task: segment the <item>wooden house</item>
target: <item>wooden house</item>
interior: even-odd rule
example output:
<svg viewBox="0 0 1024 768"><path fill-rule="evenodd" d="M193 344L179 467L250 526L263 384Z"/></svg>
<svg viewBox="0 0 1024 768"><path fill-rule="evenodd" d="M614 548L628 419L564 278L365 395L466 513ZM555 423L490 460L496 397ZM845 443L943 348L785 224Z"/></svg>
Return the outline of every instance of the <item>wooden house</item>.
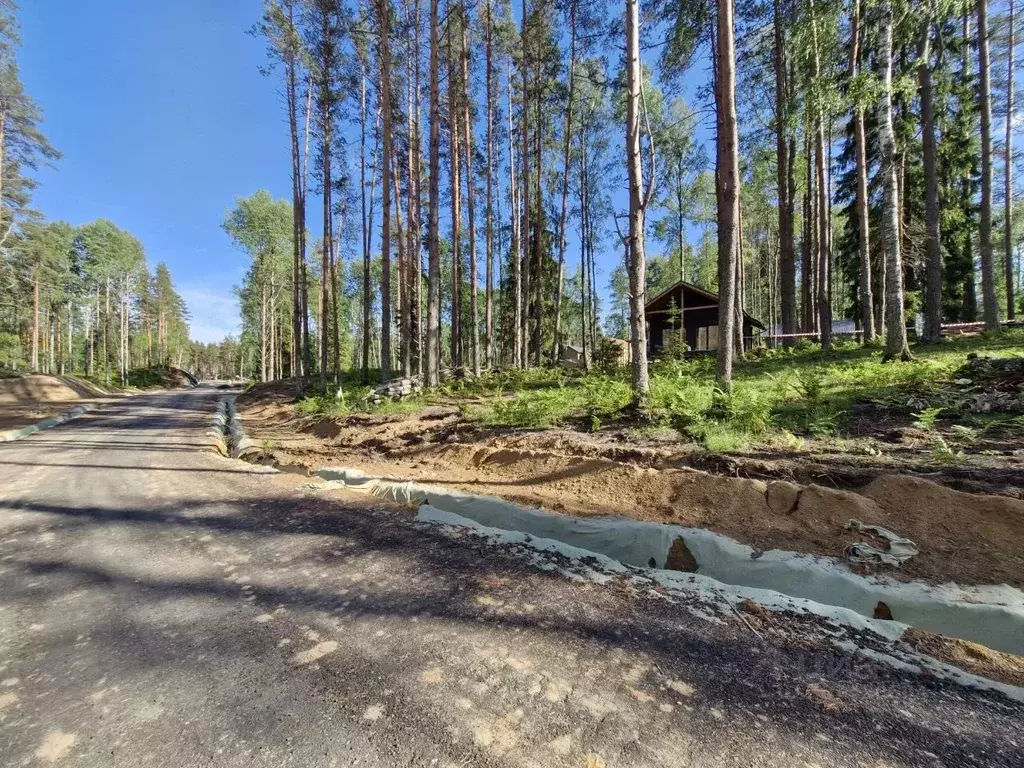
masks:
<svg viewBox="0 0 1024 768"><path fill-rule="evenodd" d="M684 343L686 353L712 352L717 348L719 296L684 281L680 281L653 297L645 306L647 333L648 355L653 358L657 357L674 336L678 339L680 346ZM748 350L755 344L755 330L764 331L765 327L760 321L745 312L743 318L743 337L744 349Z"/></svg>

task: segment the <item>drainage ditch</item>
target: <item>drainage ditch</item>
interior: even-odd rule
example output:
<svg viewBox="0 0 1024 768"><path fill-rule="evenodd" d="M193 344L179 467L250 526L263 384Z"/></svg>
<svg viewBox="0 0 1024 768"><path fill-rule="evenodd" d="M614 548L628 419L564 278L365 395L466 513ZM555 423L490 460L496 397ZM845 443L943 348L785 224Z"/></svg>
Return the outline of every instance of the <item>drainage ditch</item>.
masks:
<svg viewBox="0 0 1024 768"><path fill-rule="evenodd" d="M433 515L435 509L455 525L460 521L493 529L525 534L604 556L624 565L650 569L663 580L674 581L680 572L697 574L727 585L774 592L784 596L812 601L824 609L837 606L871 620L884 636L903 624L952 637L972 641L1006 653L1024 655L1024 593L1008 585L963 586L952 583L937 585L920 582L902 582L883 576L862 576L854 573L839 559L778 550L761 551L705 529L638 521L627 518L580 518L521 507L500 499L412 482L370 476L351 468L329 468L309 473L305 467L280 464L245 435L232 396L220 399L211 430L216 450L225 456L242 459L290 473L317 476L329 482L395 501L421 504L420 520L445 522Z"/></svg>
<svg viewBox="0 0 1024 768"><path fill-rule="evenodd" d="M219 400L212 421L212 429L208 433L213 439L213 446L216 451L225 457L234 458L248 458L258 449L255 443L246 436L237 413L235 402L235 396L227 396Z"/></svg>
<svg viewBox="0 0 1024 768"><path fill-rule="evenodd" d="M369 476L355 469L320 469L312 474L330 482L400 502L418 503L485 527L528 534L606 556L625 565L654 569L669 574L680 571L698 574L728 585L766 590L828 606L847 609L870 619L912 626L979 643L1006 653L1024 654L1024 593L1007 585L965 586L954 584L933 585L920 582L903 583L883 576L859 576L838 559L776 550L762 552L724 536L702 529L638 521L626 518L584 518L565 516L521 507L505 501L417 483Z"/></svg>

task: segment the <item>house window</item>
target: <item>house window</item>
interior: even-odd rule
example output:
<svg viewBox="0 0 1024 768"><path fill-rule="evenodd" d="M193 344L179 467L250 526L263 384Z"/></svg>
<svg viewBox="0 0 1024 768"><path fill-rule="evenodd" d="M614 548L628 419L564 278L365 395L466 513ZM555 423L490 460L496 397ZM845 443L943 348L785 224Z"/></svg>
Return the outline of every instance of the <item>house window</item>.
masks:
<svg viewBox="0 0 1024 768"><path fill-rule="evenodd" d="M718 341L718 326L709 326L698 328L697 349L705 351L716 350Z"/></svg>

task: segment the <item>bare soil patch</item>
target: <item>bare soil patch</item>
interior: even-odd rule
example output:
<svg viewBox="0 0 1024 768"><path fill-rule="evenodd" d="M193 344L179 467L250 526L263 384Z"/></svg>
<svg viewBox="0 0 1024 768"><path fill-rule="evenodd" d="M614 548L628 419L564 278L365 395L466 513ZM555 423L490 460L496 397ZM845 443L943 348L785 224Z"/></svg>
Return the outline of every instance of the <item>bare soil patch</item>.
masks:
<svg viewBox="0 0 1024 768"><path fill-rule="evenodd" d="M1024 687L1024 657L1000 652L979 644L955 638L951 638L916 628L909 628L903 635L902 639L918 651L982 677L1012 685Z"/></svg>
<svg viewBox="0 0 1024 768"><path fill-rule="evenodd" d="M643 443L553 429L536 432L484 429L461 418L458 408L439 403L408 415L354 415L338 419L304 418L294 412L295 386L280 382L241 395L237 402L247 430L278 463L305 467L352 466L371 473L445 485L571 515L624 515L643 520L707 528L763 550L776 548L841 557L847 547L861 538L844 527L851 518L888 528L915 541L922 552L892 574L901 577L974 584L1003 583L1024 588L1024 500L1020 500L1016 468L952 467L938 471L929 466L853 464L848 457L798 456L721 456L651 440Z"/></svg>
<svg viewBox="0 0 1024 768"><path fill-rule="evenodd" d="M77 405L102 401L117 394L118 390L104 387L87 380L72 376L61 376L34 374L0 379L0 430L14 429L30 425L64 413Z"/></svg>
<svg viewBox="0 0 1024 768"><path fill-rule="evenodd" d="M172 367L167 370L166 379L166 383L169 388L186 388L197 383L196 379L190 374L178 368Z"/></svg>
<svg viewBox="0 0 1024 768"><path fill-rule="evenodd" d="M72 376L64 376L34 374L9 378L0 378L0 405L36 405L48 403L59 403L106 396L114 393L116 390L106 388L84 379Z"/></svg>

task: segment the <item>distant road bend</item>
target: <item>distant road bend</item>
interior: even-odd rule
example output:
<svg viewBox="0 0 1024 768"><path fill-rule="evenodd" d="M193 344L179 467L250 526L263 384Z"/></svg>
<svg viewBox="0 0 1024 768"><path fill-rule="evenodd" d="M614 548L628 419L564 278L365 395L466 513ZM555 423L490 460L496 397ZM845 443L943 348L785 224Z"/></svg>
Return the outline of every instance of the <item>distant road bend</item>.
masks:
<svg viewBox="0 0 1024 768"><path fill-rule="evenodd" d="M836 650L789 642L780 634L758 636L737 622L706 621L672 603L613 582L603 586L576 581L515 552L413 523L408 510L313 486L304 480L221 458L206 449L209 424L220 390L204 385L193 390L132 397L25 440L0 445L0 766L301 766L534 766L713 766L1024 766L1024 708L1009 700L906 674Z"/></svg>

